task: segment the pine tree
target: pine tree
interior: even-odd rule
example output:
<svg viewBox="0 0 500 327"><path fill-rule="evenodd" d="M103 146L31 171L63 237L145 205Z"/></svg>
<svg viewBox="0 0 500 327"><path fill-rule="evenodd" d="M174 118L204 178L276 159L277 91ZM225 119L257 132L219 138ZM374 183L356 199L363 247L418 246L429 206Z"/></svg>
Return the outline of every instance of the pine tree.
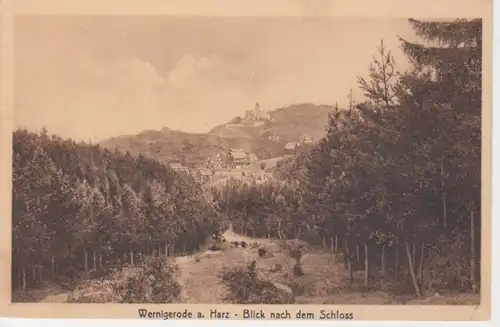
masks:
<svg viewBox="0 0 500 327"><path fill-rule="evenodd" d="M440 184L435 187L440 195L442 207L441 223L445 229L444 233L455 233L450 237L457 238L457 233L466 235L471 239L470 252L471 259L470 272L470 284L475 288L477 275L479 239L476 234L480 231L481 157L481 118L482 100L481 95L482 23L481 19L467 20L462 19L449 22L424 22L411 19L410 23L418 35L428 44L414 44L401 39L404 50L417 66L413 75L406 78L407 93L412 95L405 99L405 104L415 110L415 102L428 116L427 121L434 121L433 128L427 128L427 138L431 144L430 136L434 137L434 151L429 154L434 160L433 172ZM471 219L463 219L466 215Z"/></svg>

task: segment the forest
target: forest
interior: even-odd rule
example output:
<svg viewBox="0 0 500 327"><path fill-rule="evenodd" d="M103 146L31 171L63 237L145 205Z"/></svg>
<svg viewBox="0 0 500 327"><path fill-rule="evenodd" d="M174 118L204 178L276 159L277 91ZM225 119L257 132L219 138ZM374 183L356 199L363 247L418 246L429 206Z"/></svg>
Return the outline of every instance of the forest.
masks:
<svg viewBox="0 0 500 327"><path fill-rule="evenodd" d="M281 239L302 238L342 254L351 282L355 271L364 271L364 286L369 289L379 289L389 280L400 288L420 296L425 289L436 289L478 292L480 287L481 183L481 20L460 20L446 23L409 20L422 43L411 43L401 39L401 46L412 63L410 70L400 73L390 50L381 43L369 67L369 79L358 78L358 86L364 91L365 100L331 112L326 137L314 147L280 163L276 170L281 182L264 185L232 185L216 192L216 197L232 221L237 232L254 237L272 237Z"/></svg>
<svg viewBox="0 0 500 327"><path fill-rule="evenodd" d="M357 272L362 273L364 287L368 290L384 289L387 282L395 284L398 291L420 296L428 289L478 293L480 288L481 236L481 95L482 23L481 19L446 22L426 22L409 19L421 43L412 43L400 38L401 46L411 62L411 68L401 73L390 51L381 43L369 66L369 78L358 78L358 86L364 93L365 99L355 103L351 97L347 108L336 107L329 115L326 136L319 142L280 162L275 171L276 179L261 185L232 182L226 186L207 190L190 178L176 173L161 163L143 155L135 156L95 145L50 135L45 131L35 133L20 129L13 134L12 239L12 288L25 290L44 280L76 279L103 266L143 262L146 256L172 256L195 252L214 234L221 234L231 225L236 233L251 237L284 240L299 239L336 253L344 264L351 284Z"/></svg>
<svg viewBox="0 0 500 327"><path fill-rule="evenodd" d="M104 266L143 260L145 255L176 255L195 251L215 232L222 228L220 217L211 200L192 179L177 174L159 162L140 155L136 157L85 143L48 135L46 131L35 133L17 129L13 136L13 185L12 274L13 288L29 288L44 280L77 279L91 270L95 271Z"/></svg>

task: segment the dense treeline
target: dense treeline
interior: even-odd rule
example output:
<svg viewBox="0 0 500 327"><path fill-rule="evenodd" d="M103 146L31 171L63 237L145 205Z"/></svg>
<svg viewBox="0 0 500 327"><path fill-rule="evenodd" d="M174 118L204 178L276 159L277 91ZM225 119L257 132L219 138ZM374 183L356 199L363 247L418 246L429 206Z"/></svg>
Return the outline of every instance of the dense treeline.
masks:
<svg viewBox="0 0 500 327"><path fill-rule="evenodd" d="M410 20L412 27L423 40L422 45L401 40L402 47L412 63L412 68L402 74L398 72L392 55L382 43L369 68L369 79L359 78L358 84L365 94L365 101L331 112L326 137L309 152L300 154L296 159L282 164L278 169L285 182L258 186L231 186L215 193L222 209L229 213L236 231L249 235L285 238L305 237L312 232L324 246L343 253L348 277L352 282L354 270L364 270L364 285L369 288L387 285L388 281L397 283L399 290L407 286L417 295L428 289L479 290L481 217L481 60L482 20L458 20L451 22L425 22Z"/></svg>
<svg viewBox="0 0 500 327"><path fill-rule="evenodd" d="M213 233L220 229L222 221L212 203L192 179L179 175L155 160L142 156L135 157L98 146L47 135L46 130L38 134L18 129L13 136L13 245L12 272L13 288L30 287L43 280L62 278L70 279L92 270L98 270L107 264L127 263L132 264L143 259L145 254L162 255L194 251Z"/></svg>

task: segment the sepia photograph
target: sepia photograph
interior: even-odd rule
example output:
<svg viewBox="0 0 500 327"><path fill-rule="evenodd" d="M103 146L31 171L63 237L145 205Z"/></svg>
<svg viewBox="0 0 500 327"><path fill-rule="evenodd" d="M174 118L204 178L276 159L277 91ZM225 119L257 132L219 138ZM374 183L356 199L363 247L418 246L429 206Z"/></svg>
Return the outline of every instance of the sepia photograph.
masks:
<svg viewBox="0 0 500 327"><path fill-rule="evenodd" d="M12 204L11 303L65 303L345 305L480 305L485 285L482 280L482 96L483 24L482 18L342 17L263 17L60 15L17 15L14 20L14 96L12 147Z"/></svg>

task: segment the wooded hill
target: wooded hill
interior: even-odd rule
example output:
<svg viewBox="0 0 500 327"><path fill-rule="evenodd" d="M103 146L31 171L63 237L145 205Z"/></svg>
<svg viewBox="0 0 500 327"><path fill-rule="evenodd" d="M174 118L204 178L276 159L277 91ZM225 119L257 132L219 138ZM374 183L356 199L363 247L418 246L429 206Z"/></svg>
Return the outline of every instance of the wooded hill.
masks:
<svg viewBox="0 0 500 327"><path fill-rule="evenodd" d="M253 237L302 238L342 253L352 282L355 270L363 270L366 289L385 289L390 285L395 292L412 292L419 295L428 290L478 291L480 286L481 194L481 62L482 20L458 20L451 22L425 22L409 20L422 43L410 43L401 39L401 45L413 64L412 70L399 74L392 56L382 43L369 68L370 79L359 78L358 84L365 94L365 101L344 109L337 108L331 112L326 135L313 149L278 165L277 170L284 182L264 185L229 185L226 189L213 191L220 206L231 218L236 231Z"/></svg>
<svg viewBox="0 0 500 327"><path fill-rule="evenodd" d="M279 135L283 142L287 142L298 141L301 136L306 134L310 136L313 140L317 141L325 135L325 126L328 121L328 114L333 108L333 106L327 105L318 105L311 103L299 103L269 111L270 120L262 121L261 125L253 127L241 127L233 126L241 122L243 118L237 117L230 122L216 127L210 131L210 134L228 137L235 135L245 135L250 138L257 139L264 135ZM232 128L226 128L229 123Z"/></svg>
<svg viewBox="0 0 500 327"><path fill-rule="evenodd" d="M31 287L44 280L76 279L91 270L96 271L105 265L142 260L145 254L176 254L194 251L213 233L222 227L223 220L197 184L189 178L180 176L161 163L141 155L137 157L105 149L97 145L91 145L41 133L32 133L25 130L16 130L13 136L12 261L12 289Z"/></svg>
<svg viewBox="0 0 500 327"><path fill-rule="evenodd" d="M233 148L240 148L256 154L259 159L267 159L284 155L286 142L298 141L301 135L307 134L317 141L325 135L325 126L328 120L328 114L334 107L309 104L298 104L287 107L280 108L270 112L271 121L267 121L259 126L233 126L227 129L226 125L234 123L238 118L226 124L216 127L208 133L197 134L171 130L167 128L157 131L145 131L135 135L125 135L112 138L99 142L101 146L112 150L116 148L124 152L128 151L135 156L141 154L165 163L172 161L179 161L189 166L199 166L209 157L215 155L219 152L226 152ZM276 134L280 136L280 141L270 141L268 136Z"/></svg>

